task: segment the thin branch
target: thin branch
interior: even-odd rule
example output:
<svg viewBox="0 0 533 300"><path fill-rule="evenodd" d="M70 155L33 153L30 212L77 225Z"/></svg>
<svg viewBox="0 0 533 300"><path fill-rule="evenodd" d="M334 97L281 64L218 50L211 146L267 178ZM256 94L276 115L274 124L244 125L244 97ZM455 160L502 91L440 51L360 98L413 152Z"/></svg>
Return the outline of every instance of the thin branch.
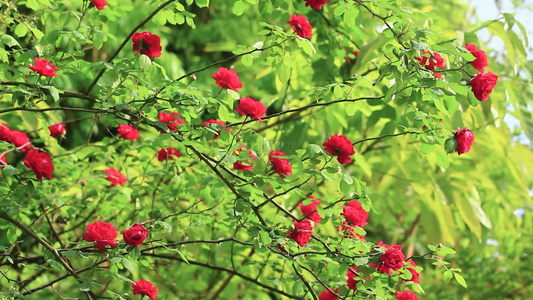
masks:
<svg viewBox="0 0 533 300"><path fill-rule="evenodd" d="M0 81L0 85L9 86L24 86L36 89L46 94L50 95L50 92L49 87L41 85L24 82L4 81ZM63 91L59 93L59 97L66 98L77 98L91 101L95 101L97 98L93 96L87 95L80 93L69 91Z"/></svg>
<svg viewBox="0 0 533 300"><path fill-rule="evenodd" d="M62 266L66 269L69 274L79 280L81 280L79 276L69 265L61 256L58 251L47 242L36 234L30 229L24 225L10 217L10 216L0 211L0 218L1 218L11 223L19 228L28 234L52 253ZM88 299L92 300L97 298L93 293L89 291L90 292L86 292Z"/></svg>
<svg viewBox="0 0 533 300"><path fill-rule="evenodd" d="M194 265L205 267L213 270L217 270L230 273L252 283L275 293L282 295L291 299L306 299L295 295L292 295L260 282L252 278L233 270L226 268L209 264L191 260L187 260L189 264ZM144 256L148 256L158 258L174 260L182 262L186 262L178 256L160 254L152 253L145 253Z"/></svg>

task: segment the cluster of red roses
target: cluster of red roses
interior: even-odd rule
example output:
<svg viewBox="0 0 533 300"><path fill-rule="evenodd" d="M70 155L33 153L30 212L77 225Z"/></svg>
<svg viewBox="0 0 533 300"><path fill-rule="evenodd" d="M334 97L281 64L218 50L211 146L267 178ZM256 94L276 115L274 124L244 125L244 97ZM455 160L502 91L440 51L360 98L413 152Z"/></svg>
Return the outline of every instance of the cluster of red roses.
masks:
<svg viewBox="0 0 533 300"><path fill-rule="evenodd" d="M498 76L491 72L483 73L488 65L488 60L485 51L476 49L476 45L474 44L466 43L465 47L476 59L470 64L479 72L470 82L472 91L477 99L481 101L487 100L497 82ZM436 78L440 79L443 76L434 68L437 67L442 69L446 68L443 57L438 53L425 50L424 49L423 54L427 54L421 58L416 57L420 64L429 70L433 71ZM460 155L469 152L474 141L474 134L466 127L462 129L459 129L453 134L457 144L455 151Z"/></svg>
<svg viewBox="0 0 533 300"><path fill-rule="evenodd" d="M377 245L377 251L383 252L378 263L372 263L371 266L376 267L377 272L389 275L396 275L392 273L397 270L397 274L403 274L402 268L411 274L411 278L406 281L411 281L415 283L420 283L419 278L420 273L417 271L418 265L412 260L405 261L405 256L401 249L401 245L390 246L380 241ZM305 219L299 222L293 219L295 229L289 233L289 237L301 246L305 247L312 235L312 230L322 219L317 210L317 206L321 203L313 196L308 196L313 201L307 205L300 203L298 205ZM343 215L346 220L336 229L344 233L345 238L360 239L364 241L365 237L356 233L354 229L356 226L362 229L367 225L368 213L357 200L353 200L343 207ZM348 287L353 290L357 290L357 283L366 280L366 278L361 278L357 271L357 266L353 266L348 269L346 274ZM418 299L415 293L407 290L401 292L397 291L396 294L397 299L404 300L411 300ZM333 293L329 289L322 292L319 297L320 300L335 300L339 297L335 295L338 291L338 287Z"/></svg>
<svg viewBox="0 0 533 300"><path fill-rule="evenodd" d="M102 251L106 250L106 245L108 245L112 248L116 248L116 238L118 235L116 228L111 224L104 222L95 222L87 225L84 240L88 242L95 242L95 247ZM149 233L147 229L140 224L135 224L122 232L124 242L128 245L137 247L142 245ZM130 284L133 289L133 294L139 294L148 296L151 299L156 299L158 291L156 287L149 281L145 280L139 280Z"/></svg>
<svg viewBox="0 0 533 300"><path fill-rule="evenodd" d="M13 144L16 148L22 152L26 152L24 160L24 164L34 172L38 180L42 182L42 177L49 178L49 179L53 178L52 174L54 169L51 159L49 155L36 149L30 149L32 146L31 141L27 134L21 131L15 130L11 130L5 122L0 125L0 140ZM50 133L51 136L56 138L66 133L65 124L61 123L57 123L49 127ZM9 165L4 154L0 154L0 164ZM0 167L1 170L5 167Z"/></svg>

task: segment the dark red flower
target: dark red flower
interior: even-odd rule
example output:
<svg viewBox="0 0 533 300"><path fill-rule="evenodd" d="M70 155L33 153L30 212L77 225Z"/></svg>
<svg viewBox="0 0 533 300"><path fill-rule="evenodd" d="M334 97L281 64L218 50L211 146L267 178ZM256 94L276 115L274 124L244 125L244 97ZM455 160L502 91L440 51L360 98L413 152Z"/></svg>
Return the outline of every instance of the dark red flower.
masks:
<svg viewBox="0 0 533 300"><path fill-rule="evenodd" d="M485 69L488 65L488 60L485 51L481 50L477 50L475 44L471 44L467 43L466 44L465 48L469 51L470 51L473 56L477 58L472 62L472 66L476 69L481 73L483 73Z"/></svg>
<svg viewBox="0 0 533 300"><path fill-rule="evenodd" d="M45 153L35 149L30 149L27 153L24 159L24 164L34 172L38 180L42 182L42 177L46 178L51 179L53 178L52 174L54 170L54 167L51 159L49 155Z"/></svg>
<svg viewBox="0 0 533 300"><path fill-rule="evenodd" d="M354 146L353 146L351 141L346 137L342 135L332 135L323 145L326 151L332 155L337 156L338 163L345 164L350 162L353 160L348 156L355 154Z"/></svg>
<svg viewBox="0 0 533 300"><path fill-rule="evenodd" d="M335 296L333 293L326 289L324 292L323 290L319 296L319 300L337 300L338 298L338 296ZM336 293L338 293L338 288L333 291Z"/></svg>
<svg viewBox="0 0 533 300"><path fill-rule="evenodd" d="M304 220L300 222L293 220L294 224L294 230L289 233L289 238L293 239L294 241L302 247L305 247L312 235L312 228L313 228L310 221L308 220Z"/></svg>
<svg viewBox="0 0 533 300"><path fill-rule="evenodd" d="M458 129L454 134L454 136L457 142L456 152L460 155L469 152L473 143L475 138L473 132L472 132L466 127L462 129Z"/></svg>
<svg viewBox="0 0 533 300"><path fill-rule="evenodd" d="M107 1L105 0L91 0L91 1L95 6L98 10L103 10L105 5L107 5Z"/></svg>
<svg viewBox="0 0 533 300"><path fill-rule="evenodd" d="M210 124L216 124L220 126L220 127L224 127L225 125L223 121L212 119L205 121L202 123L202 127L205 127L209 125ZM217 133L214 137L214 139L218 139L220 136L220 134L221 130L217 130L218 134ZM225 127L225 129L228 133L230 130L230 128L229 127Z"/></svg>
<svg viewBox="0 0 533 300"><path fill-rule="evenodd" d="M491 72L489 72L484 74L480 73L475 76L471 81L471 87L473 92L475 96L479 101L483 101L487 100L492 91L496 84L499 77Z"/></svg>
<svg viewBox="0 0 533 300"><path fill-rule="evenodd" d="M313 201L309 204L305 206L301 203L298 203L298 207L299 207L301 211L303 216L308 219L313 221L315 226L322 220L322 218L317 211L317 207L321 202L318 200L313 196L311 196L307 197L313 199Z"/></svg>
<svg viewBox="0 0 533 300"><path fill-rule="evenodd" d="M236 109L240 114L244 116L248 115L253 119L255 119L261 122L263 121L259 118L263 116L264 116L266 112L266 108L262 102L258 101L255 100L249 97L245 97L247 98L240 98L239 103L240 106L235 107L235 111Z"/></svg>
<svg viewBox="0 0 533 300"><path fill-rule="evenodd" d="M108 223L98 221L87 225L86 229L86 233L83 239L88 242L96 242L94 246L101 251L105 251L105 246L108 245L112 248L116 248L116 242L115 238L117 237L118 233L115 227Z"/></svg>
<svg viewBox="0 0 533 300"><path fill-rule="evenodd" d="M240 171L246 171L244 170L252 171L252 169L254 165L254 163L250 163L250 159L245 159L244 161L245 165L244 163L240 161L235 162L233 166L234 166L234 168ZM244 150L250 151L249 152L248 157L257 160L257 158L250 149L246 147L247 146L241 144L241 148L234 150L232 154L235 155L240 155L238 154Z"/></svg>
<svg viewBox="0 0 533 300"><path fill-rule="evenodd" d="M106 177L106 180L110 181L113 186L115 185L119 185L123 186L124 183L128 181L129 180L118 171L114 168L109 168L103 171L103 172L109 175L110 176Z"/></svg>
<svg viewBox="0 0 533 300"><path fill-rule="evenodd" d="M396 298L398 300L418 300L418 298L416 294L410 291L406 290L405 290L402 292L397 291L395 292Z"/></svg>
<svg viewBox="0 0 533 300"><path fill-rule="evenodd" d="M30 138L26 135L26 133L16 130L11 130L9 136L9 142L10 142L16 146L20 151L24 152L28 149L31 148Z"/></svg>
<svg viewBox="0 0 533 300"><path fill-rule="evenodd" d="M66 133L65 124L63 123L56 123L53 125L48 127L48 128L50 131L50 136L57 138L57 137L65 134Z"/></svg>
<svg viewBox="0 0 533 300"><path fill-rule="evenodd" d="M179 153L177 149L169 147L170 148L164 148L159 150L157 156L158 154L158 160L161 161L162 161L166 159L172 160L174 159L173 156L180 157L181 157L181 153Z"/></svg>
<svg viewBox="0 0 533 300"><path fill-rule="evenodd" d="M134 225L130 227L130 229L125 230L122 232L125 244L136 246L141 246L148 235L148 231L146 228L139 224L134 224Z"/></svg>
<svg viewBox="0 0 533 300"><path fill-rule="evenodd" d="M237 74L234 70L225 68L226 67L220 67L217 73L212 73L212 77L216 80L216 85L220 87L222 89L230 89L236 92L241 88L242 88L242 84Z"/></svg>
<svg viewBox="0 0 533 300"><path fill-rule="evenodd" d="M355 239L357 238L364 241L366 237L355 232L354 227L354 225L351 225L347 222L342 222L340 226L337 227L337 230L344 233L344 237L347 238Z"/></svg>
<svg viewBox="0 0 533 300"><path fill-rule="evenodd" d="M442 69L446 68L445 63L444 65L444 60L440 54L436 52L432 52L424 49L423 54L430 54L422 57L423 58L417 57L414 58L419 61L420 65L424 66L427 70L435 71L434 72L434 76L439 79L443 76L437 72L436 73L435 67L441 68Z"/></svg>
<svg viewBox="0 0 533 300"><path fill-rule="evenodd" d="M177 117L181 115L176 111L175 111L168 114L164 112L160 112L158 116L159 121L167 124L169 131L173 132L177 131L178 127L178 123L180 126L184 124L184 120L180 118ZM166 132L162 130L159 132L163 133Z"/></svg>
<svg viewBox="0 0 533 300"><path fill-rule="evenodd" d="M305 0L306 4L306 6L310 6L314 9L321 9L323 5L324 5L330 0Z"/></svg>
<svg viewBox="0 0 533 300"><path fill-rule="evenodd" d="M123 138L128 139L132 141L134 141L139 138L139 130L129 125L125 124L119 124L119 126L117 130L119 133L119 138Z"/></svg>
<svg viewBox="0 0 533 300"><path fill-rule="evenodd" d="M356 280L354 279L358 276L357 271L357 266L353 266L348 269L346 274L348 278L347 280L347 284L349 288L355 291L357 290L357 283L361 281L362 280Z"/></svg>
<svg viewBox="0 0 533 300"><path fill-rule="evenodd" d="M292 19L287 21L288 24L292 25L293 30L296 32L298 36L309 39L312 37L312 27L308 20L304 17L306 16L293 14L290 18Z"/></svg>
<svg viewBox="0 0 533 300"><path fill-rule="evenodd" d="M360 203L355 200L353 200L343 207L343 213L340 215L343 215L349 223L353 226L358 226L362 228L367 224L368 215L368 211L364 210Z"/></svg>
<svg viewBox="0 0 533 300"><path fill-rule="evenodd" d="M151 299L157 299L157 295L158 291L156 287L149 281L143 280L139 280L131 284L132 288L133 288L133 295L140 294L148 296Z"/></svg>
<svg viewBox="0 0 533 300"><path fill-rule="evenodd" d="M10 129L6 123L1 123L0 126L0 140L9 142L11 134L11 130Z"/></svg>
<svg viewBox="0 0 533 300"><path fill-rule="evenodd" d="M151 58L160 57L162 48L160 44L160 37L157 35L151 33L151 32L146 31L141 33L136 33L132 36L133 46L133 50L140 53L145 55Z"/></svg>
<svg viewBox="0 0 533 300"><path fill-rule="evenodd" d="M412 266L410 267L406 267L409 272L410 272L412 276L411 279L410 279L406 281L411 281L415 283L420 283L419 277L420 275L420 273L416 271L416 269L418 266L413 260L409 260L408 263Z"/></svg>
<svg viewBox="0 0 533 300"><path fill-rule="evenodd" d="M401 245L394 245L394 246L386 250L384 254L381 257L379 263L373 263L369 265L376 267L378 272L390 275L392 271L396 271L402 268L404 261L405 257L401 249Z"/></svg>
<svg viewBox="0 0 533 300"><path fill-rule="evenodd" d="M37 57L34 58L35 66L31 65L28 67L32 70L41 75L48 77L53 77L57 76L56 71L58 67L57 66L53 66L50 62L44 59L40 59Z"/></svg>
<svg viewBox="0 0 533 300"><path fill-rule="evenodd" d="M291 175L292 173L292 167L288 160L287 159L279 158L279 156L285 156L285 153L281 151L277 150L270 152L269 159L271 163L274 167L276 172L282 178L286 175Z"/></svg>

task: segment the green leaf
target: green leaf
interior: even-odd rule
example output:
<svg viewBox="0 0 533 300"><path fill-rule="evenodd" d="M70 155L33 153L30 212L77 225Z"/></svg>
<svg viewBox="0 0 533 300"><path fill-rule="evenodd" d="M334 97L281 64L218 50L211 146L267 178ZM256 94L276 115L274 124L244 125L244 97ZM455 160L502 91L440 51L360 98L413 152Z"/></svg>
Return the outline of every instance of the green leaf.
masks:
<svg viewBox="0 0 533 300"><path fill-rule="evenodd" d="M49 90L51 95L55 102L59 101L60 97L59 96L59 91L54 86L50 86Z"/></svg>
<svg viewBox="0 0 533 300"><path fill-rule="evenodd" d="M237 15L238 16L242 15L244 11L244 2L240 0L234 2L232 9L233 14Z"/></svg>
<svg viewBox="0 0 533 300"><path fill-rule="evenodd" d="M253 63L253 59L251 55L244 55L241 60L243 65L247 67L251 66Z"/></svg>
<svg viewBox="0 0 533 300"><path fill-rule="evenodd" d="M6 34L4 34L1 39L1 41L5 44L10 47L19 46L20 48L20 45L16 39L10 35Z"/></svg>
<svg viewBox="0 0 533 300"><path fill-rule="evenodd" d="M2 171L2 174L5 176L12 176L17 173L17 171L13 166L9 165L6 166L5 165Z"/></svg>
<svg viewBox="0 0 533 300"><path fill-rule="evenodd" d="M445 141L445 146L444 144L445 151L449 154L455 152L455 151L457 148L457 141L454 136L452 136Z"/></svg>
<svg viewBox="0 0 533 300"><path fill-rule="evenodd" d="M455 279L459 284L465 288L467 288L467 285L465 280L463 276L458 273L456 273L452 274L454 275Z"/></svg>
<svg viewBox="0 0 533 300"><path fill-rule="evenodd" d="M134 264L128 259L123 257L121 261L122 265L129 271L133 274L134 272Z"/></svg>
<svg viewBox="0 0 533 300"><path fill-rule="evenodd" d="M449 282L452 277L453 277L453 273L450 271L448 270L443 273L443 280L445 283Z"/></svg>
<svg viewBox="0 0 533 300"><path fill-rule="evenodd" d="M291 67L286 64L281 64L278 68L278 72L277 72L279 80L284 83L288 81L290 77L291 73Z"/></svg>
<svg viewBox="0 0 533 300"><path fill-rule="evenodd" d="M151 65L152 65L152 61L151 60L147 55L141 54L139 57L139 63L141 71L144 71L150 69Z"/></svg>
<svg viewBox="0 0 533 300"><path fill-rule="evenodd" d="M87 292L91 290L91 282L89 281L86 281L82 282L79 286L79 290L85 292Z"/></svg>
<svg viewBox="0 0 533 300"><path fill-rule="evenodd" d="M15 28L15 35L19 37L23 37L27 34L28 30L28 27L23 23L19 23Z"/></svg>
<svg viewBox="0 0 533 300"><path fill-rule="evenodd" d="M197 6L201 8L202 7L208 7L209 5L209 0L197 0L195 1Z"/></svg>

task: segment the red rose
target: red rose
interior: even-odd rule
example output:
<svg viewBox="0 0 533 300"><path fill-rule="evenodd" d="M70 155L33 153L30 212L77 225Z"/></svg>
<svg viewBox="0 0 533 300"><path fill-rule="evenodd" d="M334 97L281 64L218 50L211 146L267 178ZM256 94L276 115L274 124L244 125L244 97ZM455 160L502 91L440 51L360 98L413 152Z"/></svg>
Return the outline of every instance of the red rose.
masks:
<svg viewBox="0 0 533 300"><path fill-rule="evenodd" d="M364 210L360 203L355 200L353 200L343 207L343 213L340 215L343 215L349 223L353 226L358 226L362 228L367 224L368 224L366 220L368 219L368 211Z"/></svg>
<svg viewBox="0 0 533 300"><path fill-rule="evenodd" d="M293 30L296 32L298 36L309 39L312 37L312 27L308 20L304 17L306 16L293 14L290 18L292 19L287 21L288 24L292 25Z"/></svg>
<svg viewBox="0 0 533 300"><path fill-rule="evenodd" d="M233 164L234 168L240 171L246 171L244 170L252 171L252 169L254 165L254 163L250 163L249 159L245 159L244 161L246 164L241 163L243 162L238 161ZM251 150L249 150L246 146L241 144L241 148L234 150L232 154L235 155L240 155L238 154L244 150L242 149L250 151L249 152L248 157L257 160L257 157L253 154Z"/></svg>
<svg viewBox="0 0 533 300"><path fill-rule="evenodd" d="M465 48L469 51L470 51L473 56L477 58L472 62L472 66L476 69L481 73L483 73L485 69L488 65L488 60L485 51L481 50L476 50L476 45L467 43L466 44Z"/></svg>
<svg viewBox="0 0 533 300"><path fill-rule="evenodd" d="M285 156L285 153L281 151L277 150L270 152L269 159L272 165L274 166L275 170L282 179L285 175L291 175L292 173L292 169L291 164L287 161L289 160L277 157L278 156Z"/></svg>
<svg viewBox="0 0 533 300"><path fill-rule="evenodd" d="M54 165L53 167L52 161L49 155L45 153L35 149L30 149L27 153L24 159L24 164L34 172L38 180L42 182L42 177L46 178L51 179L53 178L52 174L54 170Z"/></svg>
<svg viewBox="0 0 533 300"><path fill-rule="evenodd" d="M202 127L205 127L209 125L210 124L216 124L220 126L220 127L224 127L224 125L225 125L223 121L212 119L205 121L202 123ZM217 130L218 134L214 136L214 139L218 139L220 137L219 135L221 131L222 130ZM231 128L227 127L224 129L228 132L231 130L229 129Z"/></svg>
<svg viewBox="0 0 533 300"><path fill-rule="evenodd" d="M158 291L156 287L149 281L143 280L139 280L134 283L130 283L133 289L133 293L134 295L139 294L145 295L149 297L151 299L157 299L157 295Z"/></svg>
<svg viewBox="0 0 533 300"><path fill-rule="evenodd" d="M410 291L406 290L405 290L402 292L397 291L395 292L396 296L396 299L399 300L418 300L418 298L416 294Z"/></svg>
<svg viewBox="0 0 533 300"><path fill-rule="evenodd" d="M116 248L116 242L115 238L117 237L118 233L115 227L109 223L103 222L93 222L95 223L88 224L86 229L86 233L83 239L88 242L96 242L94 246L101 251L105 251L105 246L108 245L112 248Z"/></svg>
<svg viewBox="0 0 533 300"><path fill-rule="evenodd" d="M454 136L457 142L456 153L457 151L458 155L469 152L473 143L475 138L473 132L472 132L466 127L462 129L458 129L454 134Z"/></svg>
<svg viewBox="0 0 533 300"><path fill-rule="evenodd" d="M41 75L48 77L53 77L57 76L56 71L58 67L56 66L52 66L51 63L44 59L40 59L37 57L34 58L35 66L31 65L28 67L32 70Z"/></svg>
<svg viewBox="0 0 533 300"><path fill-rule="evenodd" d="M184 120L180 118L177 117L181 115L176 111L175 111L168 114L164 112L160 112L158 116L159 121L163 123L166 123L169 130L169 131L173 132L177 131L178 127L178 124L183 125L184 124ZM161 130L160 132L162 133L166 132Z"/></svg>
<svg viewBox="0 0 533 300"><path fill-rule="evenodd" d="M117 130L119 133L119 138L123 138L128 139L132 141L134 141L139 138L139 130L129 125L125 124L119 124L119 126Z"/></svg>
<svg viewBox="0 0 533 300"><path fill-rule="evenodd" d="M225 68L226 67L220 67L217 73L212 73L212 77L216 80L216 85L220 87L222 89L230 89L236 92L241 88L242 88L242 84L237 74L234 70Z"/></svg>
<svg viewBox="0 0 533 300"><path fill-rule="evenodd" d="M366 237L355 232L354 227L354 225L350 225L350 224L346 222L342 222L340 226L337 227L337 230L344 233L344 237L346 238L355 239L357 238L364 241Z"/></svg>
<svg viewBox="0 0 533 300"><path fill-rule="evenodd" d="M321 9L323 5L324 5L330 0L305 0L306 4L306 6L310 6L314 9Z"/></svg>
<svg viewBox="0 0 533 300"><path fill-rule="evenodd" d="M378 272L390 275L393 270L396 271L402 268L404 261L405 257L401 249L401 245L394 245L394 246L386 250L384 254L381 256L379 264L373 263L369 265L376 267Z"/></svg>
<svg viewBox="0 0 533 300"><path fill-rule="evenodd" d="M95 6L98 10L102 10L105 8L103 7L107 5L107 4L106 0L91 0L91 1Z"/></svg>
<svg viewBox="0 0 533 300"><path fill-rule="evenodd" d="M48 128L50 131L50 136L57 138L57 137L65 134L66 133L65 124L63 123L56 123L53 125L48 127Z"/></svg>
<svg viewBox="0 0 533 300"><path fill-rule="evenodd" d="M440 54L436 52L432 52L424 49L423 54L428 54L431 56L423 56L422 58L418 57L414 58L419 61L420 65L424 66L427 70L429 70L434 71L434 73L435 77L439 79L443 76L434 70L436 66L437 67L442 69L446 68L445 63L444 65L444 60Z"/></svg>
<svg viewBox="0 0 533 300"><path fill-rule="evenodd" d="M353 266L348 269L346 274L348 278L347 280L347 284L349 288L355 291L357 290L357 283L361 281L362 280L356 280L354 279L358 276L357 271L357 266Z"/></svg>
<svg viewBox="0 0 533 300"><path fill-rule="evenodd" d="M136 246L141 246L148 235L148 230L141 225L139 224L134 224L134 225L130 227L130 229L125 230L122 232L125 244Z"/></svg>
<svg viewBox="0 0 533 300"><path fill-rule="evenodd" d="M133 49L135 52L139 52L151 58L160 57L162 48L160 44L160 37L147 31L140 33L135 33L132 37L133 45Z"/></svg>
<svg viewBox="0 0 533 300"><path fill-rule="evenodd" d="M4 168L4 166L8 165L5 155L1 155L0 158L0 170L3 170ZM0 176L1 177L2 177L1 173Z"/></svg>
<svg viewBox="0 0 533 300"><path fill-rule="evenodd" d="M353 160L349 156L355 153L354 147L349 139L342 135L332 135L323 145L326 151L332 155L336 156L339 163L343 164L351 162Z"/></svg>
<svg viewBox="0 0 533 300"><path fill-rule="evenodd" d="M28 149L31 148L30 138L26 135L26 133L16 130L11 130L9 134L9 142L10 142L16 146L20 151L24 152Z"/></svg>
<svg viewBox="0 0 533 300"><path fill-rule="evenodd" d="M10 129L6 123L1 123L0 126L0 140L5 141L9 141L10 139L11 134L11 130Z"/></svg>
<svg viewBox="0 0 533 300"><path fill-rule="evenodd" d="M407 269L411 274L412 275L411 279L410 279L406 281L411 281L415 283L420 283L419 277L420 275L420 273L416 271L416 269L418 266L413 260L409 260L408 263L413 267L407 267Z"/></svg>
<svg viewBox="0 0 533 300"><path fill-rule="evenodd" d="M128 181L129 180L118 171L114 168L110 168L102 171L110 176L106 177L106 180L110 181L113 186L115 185L119 185L123 186L124 183Z"/></svg>
<svg viewBox="0 0 533 300"><path fill-rule="evenodd" d="M491 72L489 72L484 74L480 73L475 76L471 81L471 87L473 92L475 96L479 101L483 101L487 100L489 96L496 84L499 77Z"/></svg>
<svg viewBox="0 0 533 300"><path fill-rule="evenodd" d="M298 207L299 207L301 211L303 216L308 219L314 221L315 227L322 219L322 218L317 211L317 205L321 203L320 201L315 198L317 197L311 196L307 197L313 199L313 201L309 204L305 206L301 203L298 203Z"/></svg>
<svg viewBox="0 0 533 300"><path fill-rule="evenodd" d="M305 247L312 235L312 228L313 228L310 221L308 220L304 220L300 222L293 220L294 224L294 230L289 233L289 238L293 239L294 241L302 247Z"/></svg>
<svg viewBox="0 0 533 300"><path fill-rule="evenodd" d="M177 149L173 148L170 147L170 148L163 149L165 148L159 150L157 156L158 154L158 160L161 161L165 160L166 159L172 160L174 159L173 156L180 157L181 157L181 153L179 153Z"/></svg>
<svg viewBox="0 0 533 300"><path fill-rule="evenodd" d="M331 292L328 290L326 290L322 292L321 293L319 296L319 300L337 300L338 298L338 296L336 296ZM338 288L333 292L338 293Z"/></svg>
<svg viewBox="0 0 533 300"><path fill-rule="evenodd" d="M239 103L240 106L235 107L235 111L236 109L240 114L244 116L248 115L253 119L255 119L261 122L263 121L259 118L265 115L266 111L266 109L263 103L259 101L257 101L249 97L245 97L247 98L240 98Z"/></svg>

